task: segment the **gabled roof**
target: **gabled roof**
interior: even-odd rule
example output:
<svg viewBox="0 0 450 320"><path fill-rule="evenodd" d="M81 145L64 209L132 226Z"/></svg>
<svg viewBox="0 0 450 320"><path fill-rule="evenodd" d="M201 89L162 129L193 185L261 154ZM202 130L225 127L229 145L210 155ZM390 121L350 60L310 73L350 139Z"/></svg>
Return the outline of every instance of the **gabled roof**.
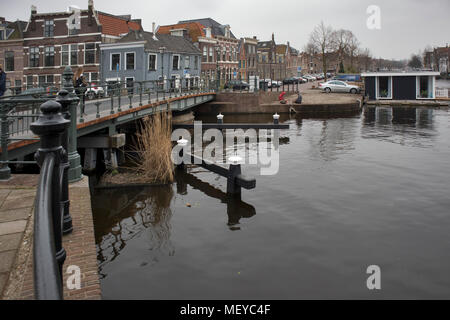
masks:
<svg viewBox="0 0 450 320"><path fill-rule="evenodd" d="M287 45L283 44L278 44L280 45L276 45L276 53L279 54L286 54L287 52Z"/></svg>
<svg viewBox="0 0 450 320"><path fill-rule="evenodd" d="M203 18L199 19L196 19L180 21L178 22L179 24L186 23L197 22L204 26L204 27L208 27L211 28L212 35L215 36L225 36L225 25L222 25L213 19L211 18ZM230 34L231 38L236 39L236 38L232 32L230 30Z"/></svg>
<svg viewBox="0 0 450 320"><path fill-rule="evenodd" d="M205 35L204 28L206 27L201 24L197 22L190 22L186 23L180 23L172 25L160 26L157 31L157 34L171 34L171 30L181 29L185 29L188 30L188 33L193 43L194 42L198 42L198 37L204 37Z"/></svg>
<svg viewBox="0 0 450 320"><path fill-rule="evenodd" d="M102 26L102 33L105 34L115 36L120 36L127 33L132 30L142 30L142 26L138 23L134 21L127 19L127 16L116 16L102 12L97 11L99 21Z"/></svg>
<svg viewBox="0 0 450 320"><path fill-rule="evenodd" d="M22 39L23 37L23 31L25 28L27 24L27 22L18 20L14 22L12 22L6 21L1 25L5 27L6 33L6 39L4 40L11 40Z"/></svg>
<svg viewBox="0 0 450 320"><path fill-rule="evenodd" d="M173 36L165 34L158 34L154 38L154 34L150 32L140 31L132 31L115 43L123 43L141 41L145 41L145 49L154 52L159 52L159 47L165 47L167 52L180 53L197 54L201 54L200 50L189 41L183 37L179 36Z"/></svg>

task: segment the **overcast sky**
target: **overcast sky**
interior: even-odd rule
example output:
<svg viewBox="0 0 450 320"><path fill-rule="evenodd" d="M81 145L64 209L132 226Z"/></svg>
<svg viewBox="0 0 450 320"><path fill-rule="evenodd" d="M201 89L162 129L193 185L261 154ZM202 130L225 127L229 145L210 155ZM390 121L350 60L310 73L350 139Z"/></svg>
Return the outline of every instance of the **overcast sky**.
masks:
<svg viewBox="0 0 450 320"><path fill-rule="evenodd" d="M286 0L115 0L94 0L94 7L98 10L114 14L131 14L133 18L142 18L144 30L151 31L152 21L158 25L173 24L181 20L210 17L222 24L229 24L236 37L256 36L261 40L269 40L274 31L276 43L285 43L290 40L291 45L301 50L306 43L312 30L321 20L334 28L344 28L353 31L363 46L369 48L373 56L391 59L400 59L409 58L411 54L423 49L427 46L444 46L450 42L450 20L448 16L450 9L450 0L444 0ZM65 11L68 6L74 4L85 10L89 0L18 0L12 1L0 0L0 15L10 20L20 19L28 20L32 3L36 5L39 12ZM381 30L369 30L365 24L369 16L366 12L368 5L378 5L381 10Z"/></svg>

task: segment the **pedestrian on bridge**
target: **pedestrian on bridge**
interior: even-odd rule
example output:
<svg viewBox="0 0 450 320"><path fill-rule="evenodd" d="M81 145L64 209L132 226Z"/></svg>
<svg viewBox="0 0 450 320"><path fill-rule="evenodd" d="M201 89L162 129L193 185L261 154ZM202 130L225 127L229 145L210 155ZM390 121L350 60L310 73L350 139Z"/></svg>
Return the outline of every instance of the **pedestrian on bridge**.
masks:
<svg viewBox="0 0 450 320"><path fill-rule="evenodd" d="M6 90L6 74L3 70L3 67L0 63L0 97L3 96Z"/></svg>

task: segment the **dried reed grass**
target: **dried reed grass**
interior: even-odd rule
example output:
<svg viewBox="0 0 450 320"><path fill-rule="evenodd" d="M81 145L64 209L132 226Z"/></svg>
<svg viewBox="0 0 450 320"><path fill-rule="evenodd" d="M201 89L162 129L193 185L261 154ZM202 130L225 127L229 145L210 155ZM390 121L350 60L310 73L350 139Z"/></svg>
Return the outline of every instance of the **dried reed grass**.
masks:
<svg viewBox="0 0 450 320"><path fill-rule="evenodd" d="M131 159L135 166L132 168L140 178L141 181L147 183L171 183L174 179L173 165L171 157L172 148L171 135L172 131L171 122L171 114L170 111L149 116L143 119L136 135L135 148L139 157Z"/></svg>

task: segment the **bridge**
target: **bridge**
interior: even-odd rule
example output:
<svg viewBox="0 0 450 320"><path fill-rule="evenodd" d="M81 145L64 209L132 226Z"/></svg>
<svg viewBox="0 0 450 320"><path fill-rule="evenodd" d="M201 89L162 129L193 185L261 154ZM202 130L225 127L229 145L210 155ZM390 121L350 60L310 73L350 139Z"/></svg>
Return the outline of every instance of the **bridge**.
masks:
<svg viewBox="0 0 450 320"><path fill-rule="evenodd" d="M68 149L70 162L69 177L70 182L75 181L81 177L80 157L77 152L79 138L104 131L108 132L104 138L114 136L117 132L117 127L150 115L165 111L182 112L197 106L213 100L217 90L208 83L196 86L186 85L180 82L176 84L172 80L160 81L147 81L120 83L104 86L107 95L93 95L96 99L86 100L94 91L93 87L84 88L83 93L75 94L73 86L73 73L70 67L66 67L62 75L63 87L61 91L51 97L47 93L44 97L39 94L11 96L0 100L1 144L0 167L0 180L10 179L10 164L35 164L35 160L23 160L33 156L38 149L40 144L39 138L31 132L30 125L39 118L38 112L40 103L53 99L61 103L66 119L70 120Z"/></svg>

